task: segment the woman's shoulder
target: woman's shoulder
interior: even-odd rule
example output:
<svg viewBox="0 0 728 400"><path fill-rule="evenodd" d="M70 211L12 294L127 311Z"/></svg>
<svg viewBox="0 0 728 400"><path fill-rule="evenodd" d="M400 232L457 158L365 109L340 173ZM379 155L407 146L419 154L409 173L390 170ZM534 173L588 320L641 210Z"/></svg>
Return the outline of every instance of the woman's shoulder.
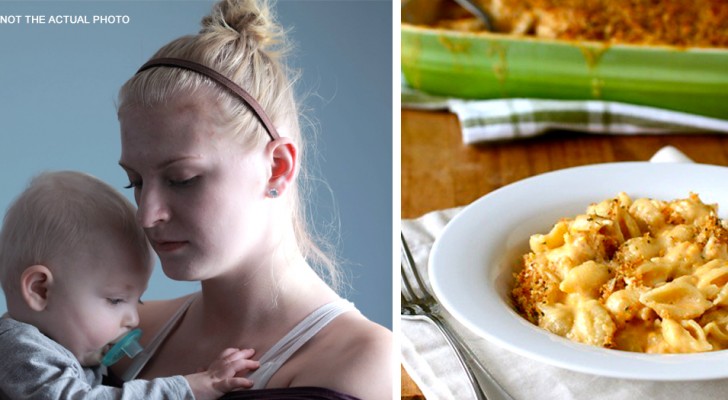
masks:
<svg viewBox="0 0 728 400"><path fill-rule="evenodd" d="M348 313L342 315L332 322L329 334L329 345L338 344L354 351L371 350L381 348L385 346L391 346L392 336L392 332L386 328L368 319L359 313Z"/></svg>
<svg viewBox="0 0 728 400"><path fill-rule="evenodd" d="M342 315L331 323L330 327L322 334L321 341L332 355L337 355L346 354L352 357L367 359L380 356L390 357L393 343L392 332L380 325L371 321L359 313L348 313Z"/></svg>
<svg viewBox="0 0 728 400"><path fill-rule="evenodd" d="M292 386L322 386L365 399L391 398L394 360L393 355L393 336L391 331L355 312L349 312L338 317L319 333L303 356L305 364L318 366L314 368L305 368L296 376Z"/></svg>

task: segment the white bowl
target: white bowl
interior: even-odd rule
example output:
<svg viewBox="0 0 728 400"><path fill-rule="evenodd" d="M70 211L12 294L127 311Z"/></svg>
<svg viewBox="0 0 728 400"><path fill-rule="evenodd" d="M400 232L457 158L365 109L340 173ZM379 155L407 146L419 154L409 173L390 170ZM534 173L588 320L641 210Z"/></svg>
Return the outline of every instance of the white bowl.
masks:
<svg viewBox="0 0 728 400"><path fill-rule="evenodd" d="M613 197L623 190L634 199L644 197L667 200L687 197L690 192L697 193L704 203L719 203L719 215L724 219L728 208L728 168L690 163L662 163L633 162L602 164L572 168L535 176L501 188L475 201L451 220L433 246L429 262L429 275L436 297L453 316L474 332L516 353L571 370L611 377L646 380L702 380L728 377L728 350L689 354L646 354L607 349L573 342L529 323L514 310L509 295L513 282L513 274L521 255L528 251L528 238L535 233L545 233L561 218L583 214L589 204Z"/></svg>

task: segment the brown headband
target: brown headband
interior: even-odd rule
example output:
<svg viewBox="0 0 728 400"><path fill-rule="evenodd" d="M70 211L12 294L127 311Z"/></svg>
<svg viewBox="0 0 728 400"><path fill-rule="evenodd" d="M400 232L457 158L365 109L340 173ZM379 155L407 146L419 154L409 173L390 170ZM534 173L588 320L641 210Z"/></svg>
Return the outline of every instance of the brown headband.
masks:
<svg viewBox="0 0 728 400"><path fill-rule="evenodd" d="M148 61L138 69L137 74L150 68L162 66L179 68L193 71L209 78L230 91L244 102L255 114L266 130L272 141L280 137L272 122L258 102L247 92L234 82L220 73L208 67L198 63L183 59L173 58L157 58Z"/></svg>

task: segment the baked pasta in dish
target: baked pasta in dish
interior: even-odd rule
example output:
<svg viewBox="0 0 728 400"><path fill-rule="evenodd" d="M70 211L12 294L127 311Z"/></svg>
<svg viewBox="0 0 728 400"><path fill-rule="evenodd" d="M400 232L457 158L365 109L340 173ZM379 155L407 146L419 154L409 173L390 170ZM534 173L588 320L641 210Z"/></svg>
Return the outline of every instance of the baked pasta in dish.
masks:
<svg viewBox="0 0 728 400"><path fill-rule="evenodd" d="M493 16L495 28L498 32L558 39L654 45L669 45L689 47L728 47L728 1L724 0L521 0L477 0ZM483 30L482 26L470 15L463 10L456 10L451 3L442 12L442 18L436 25L448 29L467 31Z"/></svg>
<svg viewBox="0 0 728 400"><path fill-rule="evenodd" d="M531 252L523 256L523 269L516 274L512 296L519 313L536 325L571 340L592 345L635 352L658 353L682 353L701 352L728 348L728 224L717 216L717 205L704 204L697 194L691 193L688 198L669 201L641 198L633 200L624 192L614 198L590 205L584 214L558 221L548 233L531 235L529 243Z"/></svg>

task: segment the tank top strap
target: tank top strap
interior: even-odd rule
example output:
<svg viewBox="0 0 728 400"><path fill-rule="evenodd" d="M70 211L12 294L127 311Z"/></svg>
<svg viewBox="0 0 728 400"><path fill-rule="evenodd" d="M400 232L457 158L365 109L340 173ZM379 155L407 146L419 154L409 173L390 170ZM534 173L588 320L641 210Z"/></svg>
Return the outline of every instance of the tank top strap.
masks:
<svg viewBox="0 0 728 400"><path fill-rule="evenodd" d="M188 297L173 315L146 346L141 353L134 358L125 372L121 375L121 379L125 382L135 379L148 362L154 355L173 329L177 326L193 302L199 294L195 294Z"/></svg>
<svg viewBox="0 0 728 400"><path fill-rule="evenodd" d="M355 305L347 300L342 299L324 305L315 310L301 321L297 325L275 344L259 359L260 367L247 376L254 381L253 389L264 388L270 379L287 360L301 347L338 316L346 312L356 310Z"/></svg>

